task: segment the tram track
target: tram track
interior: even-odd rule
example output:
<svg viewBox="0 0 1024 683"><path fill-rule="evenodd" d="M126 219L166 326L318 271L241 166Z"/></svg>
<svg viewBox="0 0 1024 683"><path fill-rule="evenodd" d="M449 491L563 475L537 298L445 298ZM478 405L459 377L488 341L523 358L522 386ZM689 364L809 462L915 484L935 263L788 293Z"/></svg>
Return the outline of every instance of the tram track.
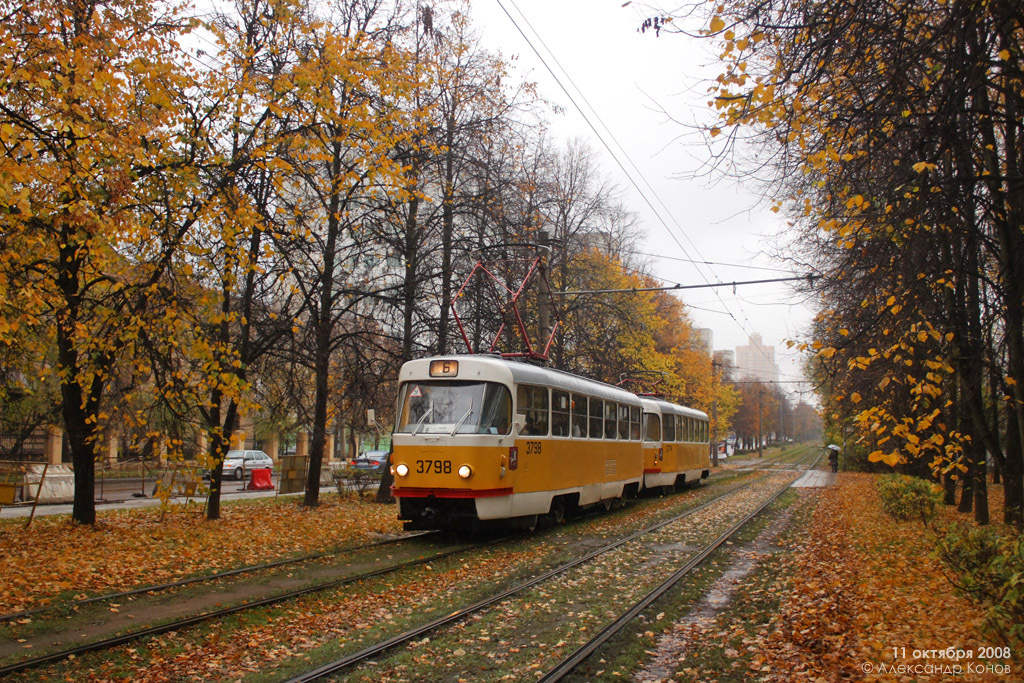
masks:
<svg viewBox="0 0 1024 683"><path fill-rule="evenodd" d="M248 611L256 610L324 591L382 576L420 565L426 565L462 553L471 553L477 549L503 541L503 537L484 544L466 546L378 569L224 608L206 612L160 625L138 630L0 667L0 677L27 670L93 652L98 652L143 639ZM549 579L643 535L664 527L707 508L745 487L737 487L680 514L656 523L606 546L546 572L530 580L447 616L383 641L371 647L332 663L338 667L330 672L301 676L292 680L315 680L363 661L420 635L434 631ZM201 581L212 581L236 575L321 559L339 553L321 553L267 564L241 568L206 577L195 577L170 584L144 587L121 593L87 598L83 603L117 599L124 596L168 589ZM387 545L433 534L426 533L346 548L338 552L346 552ZM743 477L767 469L755 468L732 476Z"/></svg>
<svg viewBox="0 0 1024 683"><path fill-rule="evenodd" d="M631 606L594 636L554 666L537 681L541 683L553 683L561 680L575 671L577 667L594 654L611 639L627 628L630 624L670 590L674 588L695 569L708 559L713 553L727 543L742 529L757 517L791 487L791 482L780 488L770 497L690 558L687 562Z"/></svg>
<svg viewBox="0 0 1024 683"><path fill-rule="evenodd" d="M423 565L499 542L505 539L499 538L484 543L460 547L424 557L310 586L223 608L209 611L155 626L141 629L25 660L0 667L0 678L6 676L85 654L105 650L146 638L190 627L204 622L222 618L243 612L264 608L319 592L331 590L347 585L393 573L416 566ZM435 531L403 538L361 546L352 550L370 548L412 538L433 535ZM275 562L260 567L277 567L289 561ZM228 575L250 570L255 568L243 568L223 574ZM295 558L292 562L309 561L315 557ZM98 601L111 596L99 596L93 601ZM333 554L322 554L318 557L330 556ZM199 577L198 580L211 577Z"/></svg>
<svg viewBox="0 0 1024 683"><path fill-rule="evenodd" d="M344 656L317 668L288 679L288 683L296 683L326 679L362 663L373 660L382 654L400 645L421 639L446 627L461 622L474 615L552 580L628 544L717 505L730 496L744 490L741 486L726 492L706 502L636 531L572 560L550 569L534 577L484 598L470 605ZM758 507L702 551L682 570L676 582L704 560L788 489L793 481L789 481ZM621 626L593 647L598 646L620 630ZM646 604L650 603L672 586L668 585Z"/></svg>
<svg viewBox="0 0 1024 683"><path fill-rule="evenodd" d="M351 553L403 542L416 538L435 535L439 532L416 532L402 536L353 546L349 546L325 552L309 554L256 565L250 565L202 576L195 576L171 582L149 585L112 593L108 593L70 601L57 603L30 610L0 614L0 623L15 621L61 610L72 609L95 603L121 600L139 595L152 594L203 583L209 583L242 575L249 574L336 557L345 553Z"/></svg>

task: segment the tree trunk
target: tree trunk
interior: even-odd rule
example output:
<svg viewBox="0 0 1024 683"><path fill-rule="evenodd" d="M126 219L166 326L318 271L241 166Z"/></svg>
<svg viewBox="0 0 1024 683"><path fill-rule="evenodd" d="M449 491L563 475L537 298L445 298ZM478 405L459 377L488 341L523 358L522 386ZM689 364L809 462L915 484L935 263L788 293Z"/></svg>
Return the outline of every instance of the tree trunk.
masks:
<svg viewBox="0 0 1024 683"><path fill-rule="evenodd" d="M96 424L89 419L96 414L95 407L91 408L87 404L98 404L98 396L92 396L84 407L81 388L75 380L74 370L69 369L69 379L61 386L62 396L62 410L64 425L68 438L74 472L74 488L72 518L77 523L91 525L95 523L95 445L97 441ZM98 393L94 385L92 393ZM94 380L92 384L97 385L99 380Z"/></svg>
<svg viewBox="0 0 1024 683"><path fill-rule="evenodd" d="M990 521L990 513L988 504L987 485L987 461L983 448L977 448L978 453L975 462L975 473L973 485L974 499L974 513L976 523L980 525L987 525Z"/></svg>
<svg viewBox="0 0 1024 683"><path fill-rule="evenodd" d="M409 201L408 216L406 222L405 245L405 276L402 288L403 327L402 350L401 362L411 360L413 356L414 331L413 329L415 314L419 261L418 244L418 219L419 197L413 196Z"/></svg>
<svg viewBox="0 0 1024 683"><path fill-rule="evenodd" d="M222 466L224 457L228 449L228 441L219 427L210 430L210 437L209 452L211 456L210 487L210 492L207 503L206 518L211 521L220 519L221 513L221 493L223 489L223 470ZM219 424L219 409L217 419Z"/></svg>
<svg viewBox="0 0 1024 683"><path fill-rule="evenodd" d="M1024 470L1021 449L1021 426L1017 410L1007 403L1006 412L1007 421L1006 436L1006 455L1003 472L1004 492L1004 523L1024 528L1024 476Z"/></svg>
<svg viewBox="0 0 1024 683"><path fill-rule="evenodd" d="M323 464L327 430L327 411L329 395L330 357L331 351L333 295L334 253L336 242L336 233L339 228L337 220L329 219L329 231L321 281L321 295L315 337L314 362L314 377L315 393L311 442L309 455L306 488L303 505L308 508L317 507L319 503L319 483Z"/></svg>
<svg viewBox="0 0 1024 683"><path fill-rule="evenodd" d="M979 160L991 200L1000 210L994 211L992 220L997 248L1005 339L1008 360L1006 374L1017 382L1011 387L1014 431L1008 428L1004 480L1007 517L1013 519L1015 524L1024 524L1022 505L1024 501L1021 474L1024 469L1024 432L1021 428L1024 423L1024 268L1019 257L1024 250L1024 237L1020 228L1024 221L1024 183L1019 182L1022 170L1020 161L1024 154L1024 141L1017 136L1020 115L1018 110L1019 96L1014 88L1007 89L1002 111L993 112L988 87L977 87L974 93L978 111L986 125L978 126L986 147ZM1015 36L1005 33L999 37L1005 49L1015 48L1019 42ZM1006 149L1005 168L1000 162L997 149ZM997 31L1007 31L1012 22L997 23ZM979 55L991 46L975 46L975 52ZM1008 5L996 4L994 8L1003 9ZM1005 121L1007 125L999 126L999 121Z"/></svg>
<svg viewBox="0 0 1024 683"><path fill-rule="evenodd" d="M58 322L57 338L59 363L65 374L61 382L62 415L74 469L74 486L72 518L77 523L91 525L95 523L95 460L99 426L95 418L99 408L104 386L99 374L94 375L85 393L79 381L81 370L73 332L75 328L76 308L69 306L70 312Z"/></svg>
<svg viewBox="0 0 1024 683"><path fill-rule="evenodd" d="M951 473L943 474L944 494L944 498L943 503L948 506L952 506L956 505L956 491L957 481Z"/></svg>
<svg viewBox="0 0 1024 683"><path fill-rule="evenodd" d="M989 373L989 405L990 415L988 421L993 427L993 439L997 444L1001 444L1000 431L999 406L1001 402L1000 398L998 373L993 365ZM1002 480L1002 474L1005 464L1005 456L1001 447L995 451L989 450L993 460L993 484L1000 484Z"/></svg>
<svg viewBox="0 0 1024 683"><path fill-rule="evenodd" d="M453 114L446 118L446 145L442 205L442 241L441 295L439 318L437 354L447 354L449 349L449 336L450 304L452 297L452 255L454 228L455 206L454 170L455 154L454 148L455 120Z"/></svg>
<svg viewBox="0 0 1024 683"><path fill-rule="evenodd" d="M333 334L334 282L336 263L336 251L342 226L338 216L342 202L337 185L333 182L327 219L327 237L324 249L322 270L320 274L320 293L319 306L314 313L315 327L315 344L313 361L315 392L311 443L308 464L306 488L303 505L308 508L317 507L319 502L320 477L323 464L327 432L327 412L330 389L330 360ZM330 179L341 178L341 167L342 149L340 143L334 143L332 166L328 169Z"/></svg>
<svg viewBox="0 0 1024 683"><path fill-rule="evenodd" d="M376 496L376 503L388 503L395 502L390 492L394 482L394 477L391 471L393 449L389 449L387 463L383 471L381 481Z"/></svg>

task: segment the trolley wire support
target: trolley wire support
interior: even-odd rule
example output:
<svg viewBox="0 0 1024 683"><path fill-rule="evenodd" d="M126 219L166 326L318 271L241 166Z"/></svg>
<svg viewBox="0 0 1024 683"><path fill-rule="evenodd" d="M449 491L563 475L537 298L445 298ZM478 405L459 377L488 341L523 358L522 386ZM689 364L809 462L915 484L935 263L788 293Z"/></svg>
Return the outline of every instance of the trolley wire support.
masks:
<svg viewBox="0 0 1024 683"><path fill-rule="evenodd" d="M572 296L621 293L632 294L647 292L670 291L727 287L732 287L735 294L737 286L800 281L805 281L812 287L814 280L823 278L822 276L810 274L801 276L741 281L708 283L692 285L679 284L653 287L643 287L608 289L580 290L572 290L552 292L553 295L564 296Z"/></svg>
<svg viewBox="0 0 1024 683"><path fill-rule="evenodd" d="M503 293L510 297L507 302L499 307L502 321L489 346L487 353L499 353L498 346L509 325L507 320L511 312L515 328L523 347L521 351L500 352L503 358L522 358L545 363L549 361L552 344L561 325L561 320L553 303L552 289L547 269L547 257L551 250L546 232L540 234L540 243L521 242L496 244L480 248L481 256L449 304L455 321L469 354L476 353L455 303L463 296L468 286L478 274L487 277L492 287L497 286L499 295ZM528 287L535 279L541 289L538 298L539 343L544 345L542 350L536 350L531 340L519 304ZM526 273L515 291L496 274L498 265L515 263L526 264ZM504 259L484 259L482 252L507 248L532 250L536 253L532 258ZM554 324L550 325L550 319L553 314Z"/></svg>
<svg viewBox="0 0 1024 683"><path fill-rule="evenodd" d="M618 383L615 385L625 388L629 385L634 385L639 389L633 392L638 396L649 398L665 398L664 392L659 391L658 388L666 379L666 373L663 371L649 370L635 370L628 373L620 373Z"/></svg>

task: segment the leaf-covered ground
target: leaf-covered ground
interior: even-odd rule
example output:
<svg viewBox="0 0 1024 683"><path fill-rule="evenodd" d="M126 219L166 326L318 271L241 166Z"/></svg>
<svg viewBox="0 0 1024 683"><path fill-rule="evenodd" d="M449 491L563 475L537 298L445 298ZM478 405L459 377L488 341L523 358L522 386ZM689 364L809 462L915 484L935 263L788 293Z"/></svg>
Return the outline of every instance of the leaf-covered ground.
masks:
<svg viewBox="0 0 1024 683"><path fill-rule="evenodd" d="M999 645L982 631L983 610L976 604L956 595L933 552L928 530L919 522L897 522L882 511L872 475L840 474L837 486L803 495L816 496L807 525L785 540L785 550L766 560L763 567L738 590L731 607L710 623L689 623L678 627L675 637L687 643L671 679L691 681L898 681L1021 681L1020 653L1012 653L1010 658L986 657L982 649ZM1001 498L994 486L993 517L997 518ZM940 514L953 518L958 513L948 508Z"/></svg>
<svg viewBox="0 0 1024 683"><path fill-rule="evenodd" d="M318 508L306 511L293 497L236 502L223 506L221 520L207 522L195 506L179 508L163 517L157 509L100 511L96 527L81 527L65 516L39 517L26 529L23 520L5 520L0 526L0 615L49 605L54 599L109 593L168 582L195 575L268 562L276 559L327 551L334 548L366 542L401 530L394 507L324 495Z"/></svg>
<svg viewBox="0 0 1024 683"><path fill-rule="evenodd" d="M955 594L933 554L929 532L918 522L897 522L883 513L871 475L841 474L835 488L800 491L793 509L793 526L781 538L781 552L766 553L753 573L741 580L727 606L711 620L680 623L673 639L682 644L668 680L710 681L1021 681L1020 652L1008 659L980 657L982 647L999 645L982 632L982 609ZM319 509L306 511L290 500L253 501L226 506L223 520L211 524L193 511L181 511L161 521L157 511L104 513L95 529L78 528L65 519L40 519L28 531L17 521L0 526L0 587L4 612L35 607L53 599L88 593L104 593L210 571L356 544L399 529L394 508L327 496ZM317 608L308 603L282 609L258 623L229 625L197 635L203 646L169 635L139 651L131 647L118 667L91 672L99 679L118 679L126 670L153 680L242 676L264 670L272 660L297 658L318 645L324 633L338 643L370 635L368 625L387 623L401 612L398 603L429 613L428 605L446 605L445 591L464 590L480 577L506 571L521 562L538 563L537 551L523 555L504 553L479 558L479 567L456 563L407 577L371 592L355 588L337 604ZM992 517L1000 519L1001 490L992 486ZM614 515L594 518L591 534L614 522ZM468 658L470 649L461 645L451 656ZM965 516L945 508L942 515L963 520ZM499 679L503 667L495 660L491 673ZM255 660L250 643L262 643ZM543 644L554 649L562 643L556 639ZM498 645L488 636L480 646Z"/></svg>

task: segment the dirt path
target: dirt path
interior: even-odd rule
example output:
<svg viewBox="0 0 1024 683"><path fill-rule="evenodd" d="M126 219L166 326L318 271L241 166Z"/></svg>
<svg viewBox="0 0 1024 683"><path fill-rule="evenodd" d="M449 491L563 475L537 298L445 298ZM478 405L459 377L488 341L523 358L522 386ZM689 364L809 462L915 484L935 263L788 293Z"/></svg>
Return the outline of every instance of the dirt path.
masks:
<svg viewBox="0 0 1024 683"><path fill-rule="evenodd" d="M671 681L685 660L688 650L700 643L691 643L687 635L691 626L710 627L729 604L737 588L757 567L762 558L782 549L773 542L789 524L794 506L788 506L776 514L771 521L756 538L734 549L733 558L723 573L712 585L688 615L674 624L671 630L660 638L647 665L635 674L634 679L637 683L656 683Z"/></svg>

